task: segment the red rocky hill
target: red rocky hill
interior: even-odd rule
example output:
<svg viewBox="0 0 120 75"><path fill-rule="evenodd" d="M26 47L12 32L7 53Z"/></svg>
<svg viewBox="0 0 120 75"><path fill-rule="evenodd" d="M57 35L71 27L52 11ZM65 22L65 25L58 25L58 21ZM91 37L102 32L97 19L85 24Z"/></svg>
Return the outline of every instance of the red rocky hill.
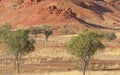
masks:
<svg viewBox="0 0 120 75"><path fill-rule="evenodd" d="M32 25L38 26L46 24L50 25L55 29L53 30L57 30L57 32L60 32L62 28L66 27L73 30L78 31L82 29L89 28L106 28L119 27L120 25L120 1L118 0L89 0L91 1L85 0L0 0L0 23L11 22L12 26L18 28L24 28L28 27Z"/></svg>

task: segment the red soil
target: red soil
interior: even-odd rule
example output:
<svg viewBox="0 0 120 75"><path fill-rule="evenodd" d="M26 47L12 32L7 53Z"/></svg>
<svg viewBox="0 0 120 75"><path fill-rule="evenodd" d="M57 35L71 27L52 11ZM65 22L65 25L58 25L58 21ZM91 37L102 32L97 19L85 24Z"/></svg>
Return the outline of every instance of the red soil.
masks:
<svg viewBox="0 0 120 75"><path fill-rule="evenodd" d="M14 26L12 27L23 28L28 27L32 25L40 26L41 25L47 24L52 26L55 30L60 30L61 27L66 26L69 28L67 29L72 29L76 31L78 31L85 28L102 28L110 26L109 24L108 24L110 20L110 24L114 27L113 25L116 24L118 27L118 25L120 22L120 20L117 18L113 18L114 14L116 17L119 17L118 14L120 11L118 10L120 6L119 3L120 1L118 0L111 1L107 0L104 1L96 0L92 2L88 2L87 0L25 0L22 4L21 0L1 0L0 3L0 22L1 24L7 22L12 22L10 23ZM57 31L59 32L61 31Z"/></svg>

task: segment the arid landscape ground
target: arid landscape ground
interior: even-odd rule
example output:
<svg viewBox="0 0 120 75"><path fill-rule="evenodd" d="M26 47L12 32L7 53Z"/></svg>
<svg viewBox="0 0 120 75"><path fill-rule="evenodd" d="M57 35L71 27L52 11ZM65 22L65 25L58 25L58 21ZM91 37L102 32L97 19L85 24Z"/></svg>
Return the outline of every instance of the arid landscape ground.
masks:
<svg viewBox="0 0 120 75"><path fill-rule="evenodd" d="M30 27L31 26L35 26L39 27L43 25L49 25L51 26L53 30L53 35L49 36L48 42L45 42L45 38L43 35L39 35L36 42L34 51L24 56L22 56L22 58L20 62L20 72L24 74L19 74L21 75L53 75L77 75L81 72L82 64L78 63L79 62L77 58L67 53L65 49L66 43L72 38L70 37L77 36L82 30L89 29L99 31L110 31L116 33L117 38L115 40L111 41L104 40L102 41L104 44L106 48L102 51L98 52L92 57L88 70L87 75L120 75L120 23L120 0L89 0L91 1L85 0L0 0L0 24L5 24L3 23L10 22L11 24L13 29L20 29L24 28L25 29ZM1 44L0 47L0 75L4 74L5 70L5 66L4 55L5 48L3 48ZM8 68L6 71L12 75L14 75L13 62L14 59L8 56L7 61ZM65 30L69 30L69 31L66 35ZM80 70L80 72L79 72L75 70Z"/></svg>

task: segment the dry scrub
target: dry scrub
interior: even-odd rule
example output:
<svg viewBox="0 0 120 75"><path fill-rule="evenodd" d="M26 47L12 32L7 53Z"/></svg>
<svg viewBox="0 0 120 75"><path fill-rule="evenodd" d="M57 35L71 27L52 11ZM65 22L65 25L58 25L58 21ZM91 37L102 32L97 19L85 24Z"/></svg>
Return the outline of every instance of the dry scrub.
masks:
<svg viewBox="0 0 120 75"><path fill-rule="evenodd" d="M28 73L24 74L17 74L20 75L82 75L82 72L76 71L71 71L67 72L53 72L39 73L34 74L36 73L30 73L26 74ZM87 71L86 75L120 75L120 71ZM17 75L16 73L15 75Z"/></svg>

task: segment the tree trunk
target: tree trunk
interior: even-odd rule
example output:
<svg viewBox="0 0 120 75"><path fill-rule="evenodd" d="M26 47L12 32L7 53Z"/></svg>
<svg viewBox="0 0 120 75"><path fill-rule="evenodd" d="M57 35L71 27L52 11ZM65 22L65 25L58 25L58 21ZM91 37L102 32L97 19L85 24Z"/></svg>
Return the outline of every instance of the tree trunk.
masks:
<svg viewBox="0 0 120 75"><path fill-rule="evenodd" d="M5 73L7 73L7 54L5 49Z"/></svg>
<svg viewBox="0 0 120 75"><path fill-rule="evenodd" d="M84 63L83 71L83 75L85 75L86 70L88 66L88 64L90 57L88 56L84 57L82 59Z"/></svg>
<svg viewBox="0 0 120 75"><path fill-rule="evenodd" d="M14 65L14 71L16 71L16 52L15 54Z"/></svg>
<svg viewBox="0 0 120 75"><path fill-rule="evenodd" d="M38 34L35 34L35 39L34 37L35 41L36 43L37 35Z"/></svg>
<svg viewBox="0 0 120 75"><path fill-rule="evenodd" d="M48 34L44 35L46 36L46 43L48 40L49 35Z"/></svg>
<svg viewBox="0 0 120 75"><path fill-rule="evenodd" d="M89 62L85 61L84 62L84 66L83 71L83 75L85 75L86 70L87 66L87 63Z"/></svg>
<svg viewBox="0 0 120 75"><path fill-rule="evenodd" d="M19 73L19 60L18 62L19 58L18 60L19 56L19 52L18 51L15 55L15 59L14 68L15 72L17 69L17 73Z"/></svg>

